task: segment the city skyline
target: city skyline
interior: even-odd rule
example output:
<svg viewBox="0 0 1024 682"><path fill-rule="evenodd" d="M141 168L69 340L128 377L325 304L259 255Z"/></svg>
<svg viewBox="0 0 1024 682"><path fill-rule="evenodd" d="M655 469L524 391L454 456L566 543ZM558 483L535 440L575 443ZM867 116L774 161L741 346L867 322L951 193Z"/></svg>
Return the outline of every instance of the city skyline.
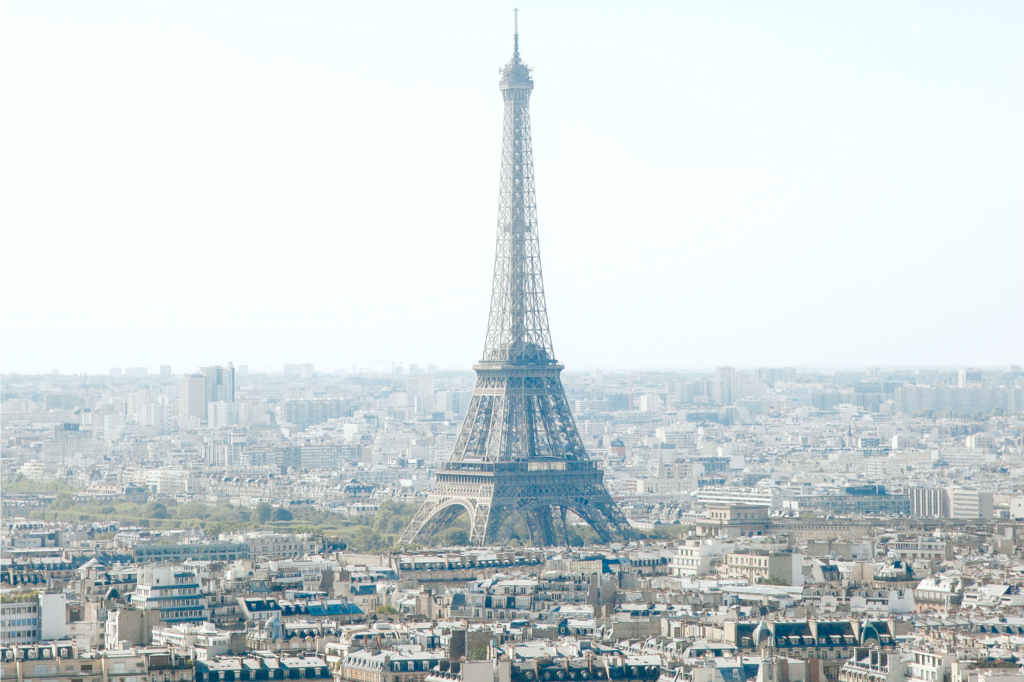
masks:
<svg viewBox="0 0 1024 682"><path fill-rule="evenodd" d="M304 14L250 4L151 6L92 4L49 16L33 3L7 3L1 50L22 67L0 75L14 107L1 134L8 157L0 190L10 252L29 254L3 268L6 304L3 372L102 372L115 365L200 367L213 356L268 369L295 357L328 368L421 356L443 367L466 367L480 349L493 213L494 121L490 71L512 19L509 8L446 5L430 11L410 5L387 21L376 10L311 3ZM868 12L794 4L731 10L657 5L625 15L600 6L581 15L569 6L525 9L529 48L552 87L537 99L538 183L542 196L554 340L567 367L864 366L995 366L1019 363L1021 281L1011 254L1023 252L1024 96L1011 86L1024 76L1017 40L1024 9L1008 2L970 8L909 3ZM409 79L409 68L425 55L436 55L443 76ZM440 86L446 105L413 112L406 103L437 95ZM426 175L398 159L429 159L436 167ZM218 267L202 266L203 252L218 252Z"/></svg>
<svg viewBox="0 0 1024 682"><path fill-rule="evenodd" d="M0 8L2 174L4 326L0 379L0 679L37 682L1024 682L1024 322L1019 261L1024 249L1024 89L1024 4L679 4L546 6L525 11L475 3L369 5L321 0L50 3L40 0Z"/></svg>

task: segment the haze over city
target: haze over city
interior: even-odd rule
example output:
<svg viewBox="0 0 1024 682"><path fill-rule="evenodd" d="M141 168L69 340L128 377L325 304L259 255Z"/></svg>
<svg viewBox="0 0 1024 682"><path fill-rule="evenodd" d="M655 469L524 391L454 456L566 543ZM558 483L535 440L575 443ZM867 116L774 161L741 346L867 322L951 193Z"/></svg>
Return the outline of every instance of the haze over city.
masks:
<svg viewBox="0 0 1024 682"><path fill-rule="evenodd" d="M493 93L494 67L507 57L512 9L496 3L75 3L7 2L1 23L4 159L0 192L8 257L0 276L5 291L3 371L101 373L114 366L196 368L217 357L272 371L301 360L325 369L387 366L392 360L465 369L480 358L491 282L501 102ZM1021 42L1024 8L1017 2L970 4L648 3L633 7L549 3L521 9L522 46L539 79L533 103L539 221L554 344L569 368L712 368L718 365L830 367L1004 366L1020 360L1024 327L1020 254L1024 252L1024 61Z"/></svg>
<svg viewBox="0 0 1024 682"><path fill-rule="evenodd" d="M485 3L210 2L7 2L0 7L0 206L4 241L3 354L0 358L0 680L39 682L1024 682L1024 396L1022 290L1024 5L1007 3L560 3L519 9Z"/></svg>

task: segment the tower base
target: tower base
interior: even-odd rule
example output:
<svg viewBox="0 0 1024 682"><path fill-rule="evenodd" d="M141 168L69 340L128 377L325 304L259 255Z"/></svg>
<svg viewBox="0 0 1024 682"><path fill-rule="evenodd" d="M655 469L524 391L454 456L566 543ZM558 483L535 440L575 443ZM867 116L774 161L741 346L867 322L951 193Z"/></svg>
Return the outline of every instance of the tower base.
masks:
<svg viewBox="0 0 1024 682"><path fill-rule="evenodd" d="M507 545L519 522L525 522L533 546L567 545L569 537L567 515L570 511L589 524L604 542L629 540L635 534L603 485L603 472L595 462L533 458L529 461L495 463L459 461L446 462L438 471L436 485L400 539L400 543L409 544L428 537L452 524L462 514L468 512L470 524L470 545L482 546Z"/></svg>

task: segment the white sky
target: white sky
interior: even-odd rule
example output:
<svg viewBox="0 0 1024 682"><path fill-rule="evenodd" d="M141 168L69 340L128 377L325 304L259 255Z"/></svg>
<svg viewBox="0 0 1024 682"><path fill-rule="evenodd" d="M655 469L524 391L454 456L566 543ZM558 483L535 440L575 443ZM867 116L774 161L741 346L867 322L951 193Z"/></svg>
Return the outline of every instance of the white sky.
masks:
<svg viewBox="0 0 1024 682"><path fill-rule="evenodd" d="M512 52L512 3L228 2L5 2L0 7L0 196L3 371L105 372L109 367L173 365L175 372L228 361L274 371L287 362L312 362L322 369L401 362L466 368L481 357L490 289L502 122L497 70ZM543 257L556 355L570 368L699 368L716 366L999 365L1024 362L1024 7L1018 2L758 2L538 3L521 6L522 57L536 69L532 113Z"/></svg>

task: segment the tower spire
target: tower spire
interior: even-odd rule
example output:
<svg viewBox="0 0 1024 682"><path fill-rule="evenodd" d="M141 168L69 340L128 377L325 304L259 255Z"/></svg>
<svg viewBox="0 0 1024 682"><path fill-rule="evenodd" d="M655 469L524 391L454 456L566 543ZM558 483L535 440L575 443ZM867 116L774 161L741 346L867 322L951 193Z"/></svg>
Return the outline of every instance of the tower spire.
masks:
<svg viewBox="0 0 1024 682"><path fill-rule="evenodd" d="M515 28L514 33L514 59L518 64L519 58L518 31L518 8L514 8L514 24Z"/></svg>

